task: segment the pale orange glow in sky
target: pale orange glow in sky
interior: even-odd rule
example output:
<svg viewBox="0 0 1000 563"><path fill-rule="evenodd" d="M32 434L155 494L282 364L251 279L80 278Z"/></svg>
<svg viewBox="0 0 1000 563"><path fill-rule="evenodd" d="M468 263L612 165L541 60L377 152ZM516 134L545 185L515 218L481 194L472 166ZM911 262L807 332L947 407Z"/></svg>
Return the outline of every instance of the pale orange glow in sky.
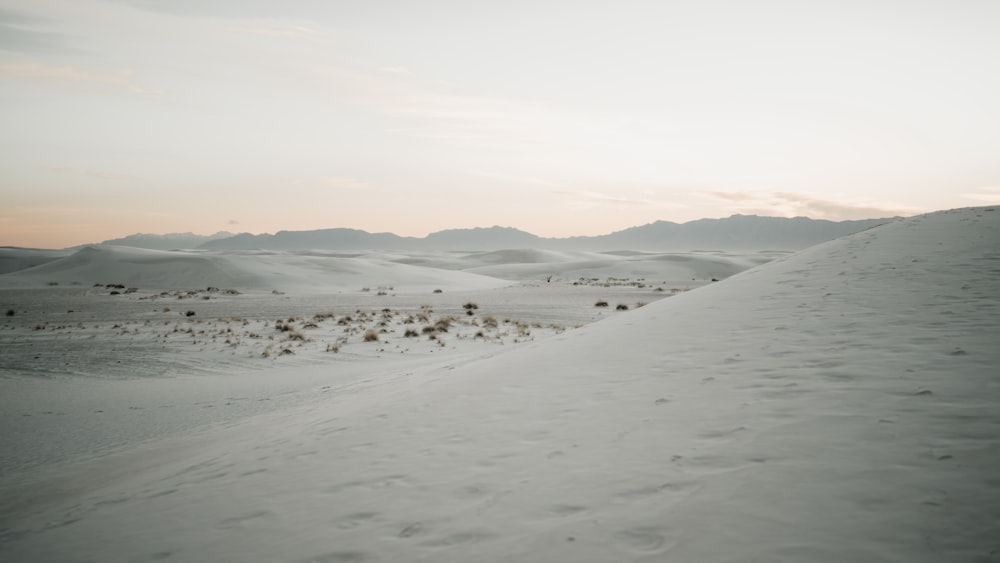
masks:
<svg viewBox="0 0 1000 563"><path fill-rule="evenodd" d="M991 0L842 2L738 1L673 2L517 1L498 3L383 0L360 2L241 0L50 0L39 2L0 0L0 245L56 248L95 242L139 232L268 232L337 227L420 236L442 229L502 225L546 236L597 235L659 220L683 221L741 213L840 219L906 215L946 208L1000 203L1000 73L993 72L1000 47L1000 4Z"/></svg>

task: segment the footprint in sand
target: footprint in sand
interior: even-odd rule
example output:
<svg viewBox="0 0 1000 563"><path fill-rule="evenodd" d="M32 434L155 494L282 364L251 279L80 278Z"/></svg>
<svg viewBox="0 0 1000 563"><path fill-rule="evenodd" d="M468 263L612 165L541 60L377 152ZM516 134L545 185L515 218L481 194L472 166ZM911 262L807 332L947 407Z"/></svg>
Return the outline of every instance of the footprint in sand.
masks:
<svg viewBox="0 0 1000 563"><path fill-rule="evenodd" d="M647 527L636 527L616 532L613 536L616 543L623 550L639 554L647 554L660 553L674 547L677 543L675 539L668 537L667 532L659 528Z"/></svg>

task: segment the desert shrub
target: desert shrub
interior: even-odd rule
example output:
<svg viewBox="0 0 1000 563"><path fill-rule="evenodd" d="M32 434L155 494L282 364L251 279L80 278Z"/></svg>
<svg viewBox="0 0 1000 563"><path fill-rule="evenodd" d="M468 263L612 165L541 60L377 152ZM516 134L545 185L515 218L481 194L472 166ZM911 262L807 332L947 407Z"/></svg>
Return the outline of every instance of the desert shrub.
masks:
<svg viewBox="0 0 1000 563"><path fill-rule="evenodd" d="M477 338L485 338L485 334L483 330L479 330L475 333L474 337Z"/></svg>
<svg viewBox="0 0 1000 563"><path fill-rule="evenodd" d="M307 340L306 336L302 333L298 331L294 330L290 330L287 337L288 340L305 341Z"/></svg>
<svg viewBox="0 0 1000 563"><path fill-rule="evenodd" d="M14 309L8 309L6 312L6 316L11 317L9 316L14 316L16 313Z"/></svg>
<svg viewBox="0 0 1000 563"><path fill-rule="evenodd" d="M616 310L622 311L630 309L628 305L623 303L621 303L616 306Z"/></svg>
<svg viewBox="0 0 1000 563"><path fill-rule="evenodd" d="M434 326L437 331L442 332L448 332L448 329L451 327L453 320L451 317L443 317L438 319Z"/></svg>
<svg viewBox="0 0 1000 563"><path fill-rule="evenodd" d="M191 310L189 310L185 312L185 316L190 317L194 316L196 315L195 311Z"/></svg>
<svg viewBox="0 0 1000 563"><path fill-rule="evenodd" d="M468 302L463 305L463 308L469 311L475 310L479 308L477 304L472 302Z"/></svg>
<svg viewBox="0 0 1000 563"><path fill-rule="evenodd" d="M434 293L436 294L443 293L443 290L439 289L434 289L433 292Z"/></svg>
<svg viewBox="0 0 1000 563"><path fill-rule="evenodd" d="M369 329L364 332L363 340L366 342L375 342L379 341L379 333L374 329Z"/></svg>
<svg viewBox="0 0 1000 563"><path fill-rule="evenodd" d="M497 328L499 324L496 318L491 315L487 315L481 319L484 327L491 328Z"/></svg>
<svg viewBox="0 0 1000 563"><path fill-rule="evenodd" d="M434 326L428 325L423 327L422 332L426 334L432 334L432 335L437 332Z"/></svg>
<svg viewBox="0 0 1000 563"><path fill-rule="evenodd" d="M608 307L608 302L604 300L600 300L595 303L595 307Z"/></svg>
<svg viewBox="0 0 1000 563"><path fill-rule="evenodd" d="M408 328L404 333L404 337L410 338L419 336L419 333L415 330L411 328Z"/></svg>

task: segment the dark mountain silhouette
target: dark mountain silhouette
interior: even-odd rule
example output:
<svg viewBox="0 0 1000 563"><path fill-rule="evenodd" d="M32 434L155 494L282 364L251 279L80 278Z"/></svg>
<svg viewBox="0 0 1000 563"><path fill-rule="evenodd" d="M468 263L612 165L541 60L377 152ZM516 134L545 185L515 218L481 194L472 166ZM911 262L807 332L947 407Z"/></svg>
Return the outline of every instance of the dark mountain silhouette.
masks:
<svg viewBox="0 0 1000 563"><path fill-rule="evenodd" d="M564 238L543 238L515 228L494 226L488 228L452 229L435 232L423 237L404 237L391 233L371 233L358 229L339 228L299 231L280 231L274 234L224 233L208 236L181 233L165 235L138 234L107 241L102 244L164 250L186 248L217 250L459 250L485 251L522 248L601 251L628 250L674 251L704 249L732 250L753 249L796 250L863 230L894 220L887 218L836 222L803 217L787 218L746 215L734 215L723 219L703 219L682 223L660 221L599 236L584 236Z"/></svg>
<svg viewBox="0 0 1000 563"><path fill-rule="evenodd" d="M103 241L101 244L116 246L126 246L158 250L191 249L197 248L207 242L218 239L232 237L234 233L226 232L219 232L213 235L201 235L188 232L184 233L173 233L160 235L139 233L120 238Z"/></svg>

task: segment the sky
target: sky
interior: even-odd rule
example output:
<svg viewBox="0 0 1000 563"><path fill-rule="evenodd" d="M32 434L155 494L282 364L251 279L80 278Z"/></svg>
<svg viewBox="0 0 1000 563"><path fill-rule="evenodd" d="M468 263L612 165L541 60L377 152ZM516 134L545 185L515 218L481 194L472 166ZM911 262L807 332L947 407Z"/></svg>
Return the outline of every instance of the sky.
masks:
<svg viewBox="0 0 1000 563"><path fill-rule="evenodd" d="M659 220L679 222L738 213L840 220L915 214L933 210L1000 203L1000 5L996 0L658 1L288 0L0 0L0 245L60 248L139 233L265 232L345 227L417 237L448 228L511 226L543 236L599 235Z"/></svg>

